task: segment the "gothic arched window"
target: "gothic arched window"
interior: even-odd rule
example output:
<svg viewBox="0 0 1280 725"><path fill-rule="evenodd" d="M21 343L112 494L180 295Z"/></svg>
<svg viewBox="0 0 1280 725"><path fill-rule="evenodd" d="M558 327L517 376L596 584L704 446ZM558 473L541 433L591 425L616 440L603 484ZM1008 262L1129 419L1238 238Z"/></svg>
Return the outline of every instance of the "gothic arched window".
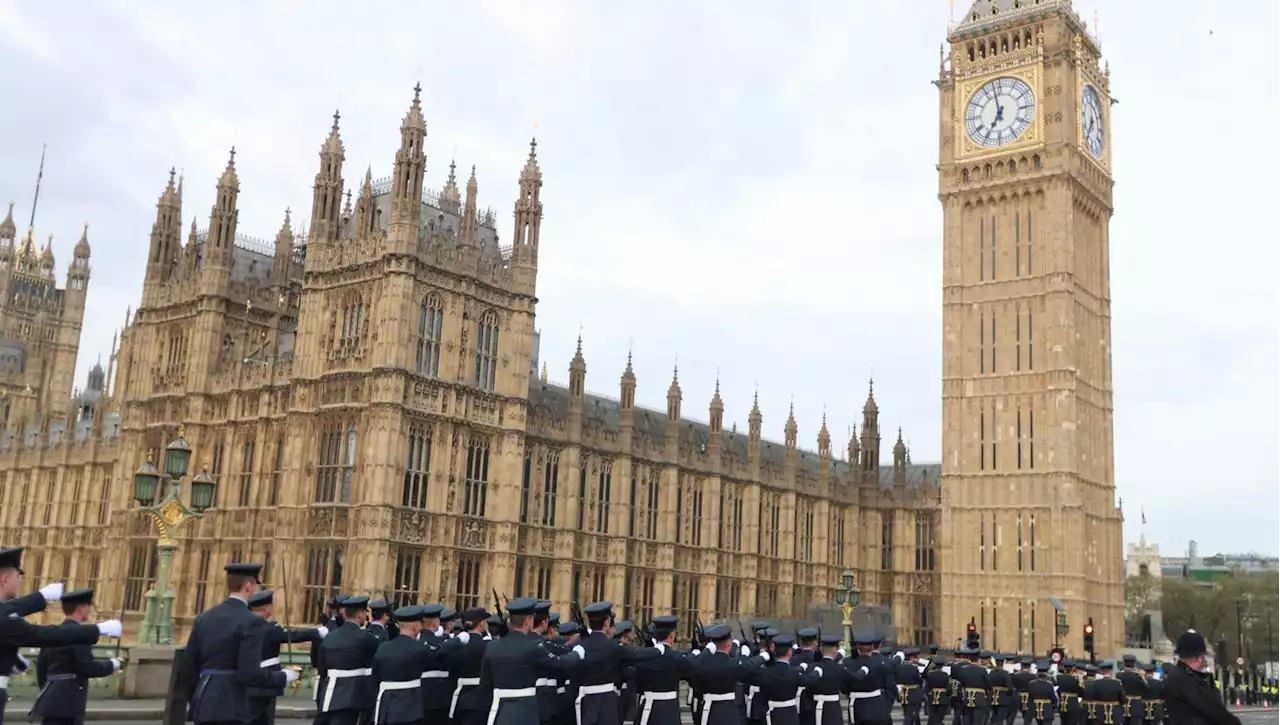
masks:
<svg viewBox="0 0 1280 725"><path fill-rule="evenodd" d="M475 386L492 392L496 386L496 373L499 338L498 318L496 312L490 310L483 314L478 321L475 354L475 371L474 382Z"/></svg>
<svg viewBox="0 0 1280 725"><path fill-rule="evenodd" d="M415 371L420 375L435 377L439 375L440 349L441 335L443 320L443 303L438 295L430 294L421 302L415 363Z"/></svg>

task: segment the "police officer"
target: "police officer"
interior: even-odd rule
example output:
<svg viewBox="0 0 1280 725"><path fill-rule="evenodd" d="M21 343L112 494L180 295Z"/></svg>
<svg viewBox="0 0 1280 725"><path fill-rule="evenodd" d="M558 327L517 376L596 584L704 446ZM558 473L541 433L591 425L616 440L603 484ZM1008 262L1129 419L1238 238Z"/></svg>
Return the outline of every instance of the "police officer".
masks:
<svg viewBox="0 0 1280 725"><path fill-rule="evenodd" d="M1206 672L1206 644L1203 636L1194 630L1189 630L1179 635L1175 645L1176 664L1166 670L1163 682L1163 695L1165 714L1170 725L1239 725L1239 719L1226 708L1212 684L1210 673Z"/></svg>
<svg viewBox="0 0 1280 725"><path fill-rule="evenodd" d="M343 601L344 624L327 635L320 644L317 660L317 676L323 677L323 693L318 713L326 715L329 725L356 725L363 714L373 712L375 693L371 678L371 665L380 643L363 630L368 620L368 596L349 596Z"/></svg>
<svg viewBox="0 0 1280 725"><path fill-rule="evenodd" d="M249 597L248 604L251 612L261 618L263 630L263 648L260 665L264 670L277 671L283 669L280 658L281 644L288 642L310 642L316 647L328 631L323 625L313 629L285 629L272 620L274 592L262 589ZM283 689L246 688L251 714L249 725L269 725L274 722L276 699L283 694Z"/></svg>
<svg viewBox="0 0 1280 725"><path fill-rule="evenodd" d="M87 701L89 679L108 676L121 668L121 661L117 659L94 660L91 645L77 644L42 649L36 663L37 682L41 690L30 712L31 718L40 718L44 725L76 725L84 720ZM94 589L80 589L62 595L61 606L65 616L63 626L81 629L91 614Z"/></svg>
<svg viewBox="0 0 1280 725"><path fill-rule="evenodd" d="M249 611L248 600L257 589L262 563L232 563L225 565L227 598L199 615L194 621L181 662L178 680L189 704L189 717L197 725L205 723L244 723L250 719L247 688L280 690L299 676L294 670L270 671L261 667L264 635L261 619Z"/></svg>
<svg viewBox="0 0 1280 725"><path fill-rule="evenodd" d="M411 605L394 610L394 618L405 635L379 642L371 667L371 678L376 690L374 701L372 725L420 725L424 722L421 701L422 672L437 667L436 660L442 657L441 649L420 644L415 636L422 619L423 607Z"/></svg>
<svg viewBox="0 0 1280 725"><path fill-rule="evenodd" d="M465 630L457 636L458 645L447 650L448 666L455 685L450 699L449 718L457 725L478 725L484 721L488 713L487 693L483 692L479 686L483 659L489 642L486 632L485 618L489 615L484 608L476 607L464 611L460 617ZM555 705L553 696L551 705Z"/></svg>
<svg viewBox="0 0 1280 725"><path fill-rule="evenodd" d="M585 650L581 645L574 645L567 654L556 655L542 645L542 638L532 633L533 615L537 600L517 597L507 603L507 635L489 642L482 662L480 687L491 694L491 703L487 721L488 725L528 725L540 721L536 693L536 683L540 678L565 676L572 668L581 663Z"/></svg>
<svg viewBox="0 0 1280 725"><path fill-rule="evenodd" d="M657 653L655 657L637 658L633 664L635 688L638 694L636 725L680 725L680 718L678 696L679 684L682 678L688 676L689 669L686 656L676 648L675 642L678 619L674 616L657 616L650 625L654 641L652 647Z"/></svg>

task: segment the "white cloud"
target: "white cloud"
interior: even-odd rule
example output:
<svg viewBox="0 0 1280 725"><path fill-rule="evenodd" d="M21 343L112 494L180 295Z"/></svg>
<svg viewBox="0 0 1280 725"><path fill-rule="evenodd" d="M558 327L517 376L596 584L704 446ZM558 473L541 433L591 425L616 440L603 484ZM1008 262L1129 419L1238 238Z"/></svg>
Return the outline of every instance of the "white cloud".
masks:
<svg viewBox="0 0 1280 725"><path fill-rule="evenodd" d="M1 198L28 199L41 141L51 145L38 225L69 245L85 216L93 222L94 272L80 367L90 366L138 292L154 205L171 165L186 170L185 214L206 223L214 186L234 142L241 182L240 231L270 239L287 203L304 219L317 157L335 105L341 105L349 187L371 163L376 176L388 173L412 85L421 79L428 124L428 186L442 185L449 158L478 167L481 201L507 223L530 133L538 123L545 203L539 319L551 376L563 378L580 322L584 327L591 390L615 391L630 339L634 341L641 401L660 407L678 354L686 411L703 418L718 366L729 420L744 423L757 380L768 430L779 436L793 393L802 443L814 440L824 406L838 449L859 414L872 367L886 430L902 423L918 460L939 458L941 216L936 196L938 46L948 11L905 3L818 2L783 8L771 2L613 4L487 0L477 4L390 3L277 2L249 9L233 4L81 3L73 16L42 5L0 1L0 68L0 95L14 112L0 117ZM1083 17L1098 8L1115 91L1116 214L1111 225L1117 481L1132 521L1144 506L1153 537L1175 552L1195 535L1205 548L1274 550L1276 522L1280 329L1277 324L1277 138L1265 121L1280 116L1280 83L1273 55L1279 7L1270 2L1218 7L1190 0L1149 8L1080 1Z"/></svg>

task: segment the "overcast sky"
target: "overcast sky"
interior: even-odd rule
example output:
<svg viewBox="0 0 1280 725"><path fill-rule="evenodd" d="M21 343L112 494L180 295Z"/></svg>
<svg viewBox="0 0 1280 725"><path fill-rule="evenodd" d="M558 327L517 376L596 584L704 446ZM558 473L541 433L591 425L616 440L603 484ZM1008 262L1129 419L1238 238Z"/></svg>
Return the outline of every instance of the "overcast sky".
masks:
<svg viewBox="0 0 1280 725"><path fill-rule="evenodd" d="M757 381L767 436L779 439L793 397L802 445L813 449L824 408L840 451L861 408L873 369L885 437L902 424L916 462L940 459L941 215L936 195L938 50L951 11L942 1L826 2L406 2L314 2L216 3L0 1L0 201L14 199L25 226L42 142L50 149L36 223L38 238L54 233L60 278L83 221L89 221L93 271L79 366L83 377L139 295L155 202L173 165L186 172L185 215L206 226L216 180L234 142L241 185L240 232L272 239L290 202L305 220L320 145L340 104L349 187L371 163L375 176L390 173L401 118L419 79L429 128L427 187L442 186L450 158L478 168L481 205L496 207L505 244L518 173L536 128L545 182L538 321L552 380L563 380L581 324L590 390L615 396L629 343L634 345L640 403L661 408L677 355L686 413L704 419L718 368L728 423L743 427ZM1197 538L1202 551L1277 551L1280 327L1278 315L1277 31L1280 9L1275 1L1138 3L1079 0L1084 18L1103 6L1098 28L1112 70L1116 212L1111 225L1117 483L1132 541L1145 509L1148 535L1172 555Z"/></svg>

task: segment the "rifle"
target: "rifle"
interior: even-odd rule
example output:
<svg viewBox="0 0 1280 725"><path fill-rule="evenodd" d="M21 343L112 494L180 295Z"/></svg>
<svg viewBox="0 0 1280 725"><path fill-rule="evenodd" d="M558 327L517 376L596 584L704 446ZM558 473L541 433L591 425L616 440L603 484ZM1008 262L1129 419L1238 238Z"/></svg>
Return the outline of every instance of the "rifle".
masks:
<svg viewBox="0 0 1280 725"><path fill-rule="evenodd" d="M741 639L740 640L741 644L751 646L755 644L754 640L749 638L740 617L736 618Z"/></svg>
<svg viewBox="0 0 1280 725"><path fill-rule="evenodd" d="M694 619L694 628L692 638L692 642L695 648L700 648L705 646L706 642L704 640L703 627L699 615L695 614Z"/></svg>
<svg viewBox="0 0 1280 725"><path fill-rule="evenodd" d="M577 600L573 600L571 603L571 608L570 613L574 620L582 627L584 632L587 631L588 623L583 613Z"/></svg>
<svg viewBox="0 0 1280 725"><path fill-rule="evenodd" d="M503 609L495 586L492 590L494 604L496 609L496 613L499 617L502 623L505 625L507 624L507 616Z"/></svg>

